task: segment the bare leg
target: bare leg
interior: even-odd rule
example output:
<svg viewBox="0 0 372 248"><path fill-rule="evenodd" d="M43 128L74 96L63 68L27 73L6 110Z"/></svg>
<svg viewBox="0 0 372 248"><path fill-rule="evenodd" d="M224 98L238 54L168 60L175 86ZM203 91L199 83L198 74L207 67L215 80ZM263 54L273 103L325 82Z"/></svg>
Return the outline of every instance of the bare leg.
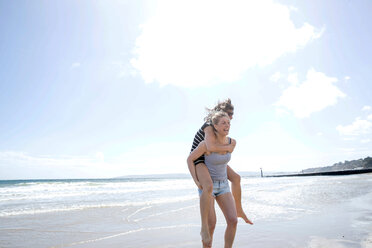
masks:
<svg viewBox="0 0 372 248"><path fill-rule="evenodd" d="M231 248L233 244L237 228L237 222L238 224L236 208L233 197L231 193L230 192L221 195L216 198L217 202L219 205L225 217L227 225L225 233L225 248Z"/></svg>
<svg viewBox="0 0 372 248"><path fill-rule="evenodd" d="M240 182L241 180L240 175L235 172L230 166L227 166L227 172L228 178L231 182L231 189L235 202L237 214L238 217L242 218L245 222L249 224L253 224L254 223L250 220L249 220L244 211L242 207L241 200L241 186Z"/></svg>
<svg viewBox="0 0 372 248"><path fill-rule="evenodd" d="M208 224L208 220L212 198L213 185L208 169L204 163L200 163L196 165L196 173L199 181L202 187L202 193L200 197L200 205L201 223L202 227L201 228L201 236L203 244L203 246L208 247L212 246L211 245L211 236L209 230Z"/></svg>
<svg viewBox="0 0 372 248"><path fill-rule="evenodd" d="M215 209L214 198L211 203L211 205L209 213L208 222L209 228L209 232L211 236L211 246L209 247L212 247L213 237L216 224L216 214Z"/></svg>

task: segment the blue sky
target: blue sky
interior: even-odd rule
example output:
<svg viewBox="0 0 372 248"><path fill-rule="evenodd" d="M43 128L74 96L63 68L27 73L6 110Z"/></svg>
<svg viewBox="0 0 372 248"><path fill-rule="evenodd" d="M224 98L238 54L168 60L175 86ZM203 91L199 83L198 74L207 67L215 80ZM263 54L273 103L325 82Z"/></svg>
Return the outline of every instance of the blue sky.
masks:
<svg viewBox="0 0 372 248"><path fill-rule="evenodd" d="M371 59L372 55L371 15L372 5L371 1L227 1L36 1L0 1L0 80L0 179L113 177L132 174L187 173L186 159L195 133L202 124L206 109L229 96L236 108L229 135L238 141L230 164L236 171L259 171L260 166L266 171L299 171L310 167L327 166L340 161L371 157L372 143Z"/></svg>

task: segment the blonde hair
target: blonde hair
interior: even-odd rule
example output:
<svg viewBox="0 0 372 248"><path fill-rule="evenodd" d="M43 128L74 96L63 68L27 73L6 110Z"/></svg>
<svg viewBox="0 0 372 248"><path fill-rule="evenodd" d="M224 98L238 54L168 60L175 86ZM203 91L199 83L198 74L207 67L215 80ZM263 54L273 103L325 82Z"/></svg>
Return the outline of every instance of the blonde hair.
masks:
<svg viewBox="0 0 372 248"><path fill-rule="evenodd" d="M212 121L211 119L213 115L217 112L223 111L221 112L227 113L228 111L232 111L234 110L234 106L231 103L231 99L229 98L225 99L227 100L221 101L223 102L218 101L217 105L213 108L212 109L206 108L207 113L208 113L204 120L205 121L211 122Z"/></svg>
<svg viewBox="0 0 372 248"><path fill-rule="evenodd" d="M214 112L211 116L211 122L213 125L217 125L221 119L221 118L225 117L229 118L226 112L222 111L218 111Z"/></svg>

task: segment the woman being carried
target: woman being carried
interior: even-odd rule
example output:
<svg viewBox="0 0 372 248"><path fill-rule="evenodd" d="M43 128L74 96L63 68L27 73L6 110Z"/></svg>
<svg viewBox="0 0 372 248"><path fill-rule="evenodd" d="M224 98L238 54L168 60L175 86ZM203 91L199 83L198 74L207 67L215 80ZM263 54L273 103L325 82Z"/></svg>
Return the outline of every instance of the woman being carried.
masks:
<svg viewBox="0 0 372 248"><path fill-rule="evenodd" d="M225 247L232 247L237 227L237 213L234 199L231 193L228 181L228 175L227 164L231 157L231 152L223 153L209 152L205 141L202 141L197 148L192 151L187 160L188 166L192 176L196 184L199 188L199 193L201 197L207 191L201 187L200 181L195 169L194 163L200 156L204 155L205 161L205 165L209 172L212 182L213 182L212 193L221 209L225 217L227 223L227 227L225 233ZM230 127L230 119L226 113L222 111L220 111L213 114L211 117L212 126L217 144L222 145L236 144L236 141L228 137L227 137ZM214 200L208 202L210 209L208 213L207 224L208 232L210 236L210 241L203 240L203 247L211 247L216 221L216 215L214 207Z"/></svg>

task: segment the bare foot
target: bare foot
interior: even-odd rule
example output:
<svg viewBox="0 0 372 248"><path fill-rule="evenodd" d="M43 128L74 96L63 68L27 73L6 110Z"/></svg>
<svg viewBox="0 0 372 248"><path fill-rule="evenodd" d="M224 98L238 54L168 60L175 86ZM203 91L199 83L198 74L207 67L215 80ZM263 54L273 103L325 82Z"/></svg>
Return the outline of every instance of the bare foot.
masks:
<svg viewBox="0 0 372 248"><path fill-rule="evenodd" d="M239 211L237 212L237 216L241 218L247 223L253 225L253 222L250 220L248 218L242 209L241 211Z"/></svg>
<svg viewBox="0 0 372 248"><path fill-rule="evenodd" d="M212 240L208 230L205 231L201 230L200 234L202 239L203 247L211 247Z"/></svg>

